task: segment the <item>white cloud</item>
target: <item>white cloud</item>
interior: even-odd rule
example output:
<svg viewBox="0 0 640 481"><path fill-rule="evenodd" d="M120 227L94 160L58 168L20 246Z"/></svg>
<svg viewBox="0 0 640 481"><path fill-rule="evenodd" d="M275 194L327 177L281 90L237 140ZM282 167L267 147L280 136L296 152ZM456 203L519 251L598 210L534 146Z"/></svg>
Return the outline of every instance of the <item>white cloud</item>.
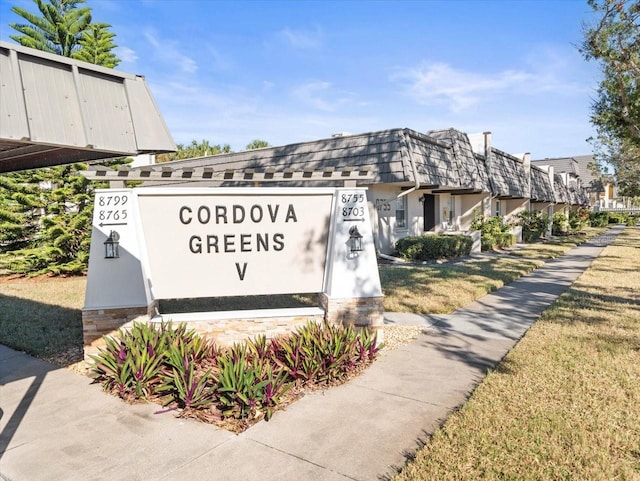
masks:
<svg viewBox="0 0 640 481"><path fill-rule="evenodd" d="M399 83L406 88L406 93L420 103L426 105L446 105L453 112L458 113L484 101L499 101L501 97L509 94L526 95L533 95L552 92L564 94L584 94L584 89L573 82L563 81L553 72L542 70L506 70L494 73L478 73L455 68L445 63L429 63L414 69L398 70L391 76L391 80Z"/></svg>
<svg viewBox="0 0 640 481"><path fill-rule="evenodd" d="M329 111L333 110L333 107L326 101L320 97L320 94L327 92L331 85L329 82L315 81L300 85L293 90L293 96L297 99L320 110Z"/></svg>
<svg viewBox="0 0 640 481"><path fill-rule="evenodd" d="M136 52L132 49L128 47L124 46L118 46L115 50L116 55L121 59L123 63L134 64L139 58Z"/></svg>
<svg viewBox="0 0 640 481"><path fill-rule="evenodd" d="M206 48L205 58L201 58L202 61L217 71L228 71L233 70L234 64L232 60L226 55L222 53L211 45L207 45Z"/></svg>
<svg viewBox="0 0 640 481"><path fill-rule="evenodd" d="M324 81L312 81L296 86L292 92L293 97L304 104L319 110L328 112L332 112L342 105L353 102L354 94L348 92L335 90L330 82Z"/></svg>
<svg viewBox="0 0 640 481"><path fill-rule="evenodd" d="M183 73L194 73L198 68L196 61L181 52L176 43L165 39L158 39L156 32L152 29L146 29L144 35L147 40L154 48L158 56L164 61L168 63L175 64Z"/></svg>
<svg viewBox="0 0 640 481"><path fill-rule="evenodd" d="M293 30L286 26L285 28L277 32L277 36L287 42L291 46L295 48L304 49L316 48L322 45L323 41L323 35L321 31L318 27L312 30Z"/></svg>
<svg viewBox="0 0 640 481"><path fill-rule="evenodd" d="M160 77L157 81L147 76L150 88L175 141L179 143L187 143L194 139L206 139L214 143L229 143L233 150L241 150L254 138L264 139L274 146L327 137L337 131L359 132L378 129L377 120L349 109L344 112L311 109L305 103L298 101L291 103L280 100L269 100L270 96L263 96L259 91L242 89L233 86L216 83L201 83L196 78L175 80Z"/></svg>

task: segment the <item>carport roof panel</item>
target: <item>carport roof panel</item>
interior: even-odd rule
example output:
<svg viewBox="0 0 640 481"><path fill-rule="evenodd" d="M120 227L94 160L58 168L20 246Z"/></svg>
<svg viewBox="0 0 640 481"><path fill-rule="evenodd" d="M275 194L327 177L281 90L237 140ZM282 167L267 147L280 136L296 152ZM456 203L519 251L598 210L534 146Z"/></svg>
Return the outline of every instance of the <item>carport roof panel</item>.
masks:
<svg viewBox="0 0 640 481"><path fill-rule="evenodd" d="M176 151L176 147L143 77L126 73L0 41L0 172L144 153Z"/></svg>

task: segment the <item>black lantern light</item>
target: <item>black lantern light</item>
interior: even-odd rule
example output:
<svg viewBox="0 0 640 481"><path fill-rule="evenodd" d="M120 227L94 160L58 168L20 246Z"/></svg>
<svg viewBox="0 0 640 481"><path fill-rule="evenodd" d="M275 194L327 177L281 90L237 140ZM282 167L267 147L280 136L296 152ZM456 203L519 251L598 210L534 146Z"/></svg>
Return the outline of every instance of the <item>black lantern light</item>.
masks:
<svg viewBox="0 0 640 481"><path fill-rule="evenodd" d="M349 234L350 248L351 252L359 252L363 250L362 246L362 242L363 236L358 232L357 226L353 225L349 230Z"/></svg>
<svg viewBox="0 0 640 481"><path fill-rule="evenodd" d="M111 230L110 235L104 243L105 247L105 258L110 259L119 258L119 241L120 235L115 230Z"/></svg>

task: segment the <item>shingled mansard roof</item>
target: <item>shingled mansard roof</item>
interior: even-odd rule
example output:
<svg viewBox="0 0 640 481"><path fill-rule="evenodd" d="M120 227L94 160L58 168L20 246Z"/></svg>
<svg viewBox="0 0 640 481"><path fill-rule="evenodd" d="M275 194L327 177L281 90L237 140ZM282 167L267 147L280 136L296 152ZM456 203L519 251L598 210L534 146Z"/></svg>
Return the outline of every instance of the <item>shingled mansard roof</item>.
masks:
<svg viewBox="0 0 640 481"><path fill-rule="evenodd" d="M585 191L582 187L579 179L573 178L568 179L568 188L571 205L586 205L589 203Z"/></svg>
<svg viewBox="0 0 640 481"><path fill-rule="evenodd" d="M601 174L594 175L593 171L593 167L597 165L593 155L573 156L579 167L580 177L582 186L588 191L593 191L595 192L604 190L602 185Z"/></svg>
<svg viewBox="0 0 640 481"><path fill-rule="evenodd" d="M496 148L492 148L490 161L491 165L490 170L491 180L493 188L492 192L494 196L505 198L523 198L527 197L527 177L522 160L512 155L506 153Z"/></svg>
<svg viewBox="0 0 640 481"><path fill-rule="evenodd" d="M461 179L460 164L464 164L462 176L466 179L474 175L473 188L482 189L482 172L474 173L474 166L466 164L468 159L460 160L455 156L451 141L443 141L407 128L388 130L354 135L333 137L313 141L192 159L180 160L155 165L150 168L158 171L164 168L183 169L207 167L212 168L214 172L237 171L252 169L256 172L263 172L267 169L283 170L292 169L296 171L350 168L370 171L372 177L360 183L398 183L410 186L415 184L416 176L421 186L452 190L469 189L469 184Z"/></svg>
<svg viewBox="0 0 640 481"><path fill-rule="evenodd" d="M439 140L451 146L453 155L458 169L461 186L474 190L490 192L491 188L484 161L478 158L474 153L467 134L452 128L441 130L432 130L427 133L428 136Z"/></svg>
<svg viewBox="0 0 640 481"><path fill-rule="evenodd" d="M555 202L559 203L570 204L570 199L568 189L564 182L563 182L561 174L554 173L554 182Z"/></svg>
<svg viewBox="0 0 640 481"><path fill-rule="evenodd" d="M549 179L549 174L542 169L532 165L531 168L531 191L530 198L532 202L547 202L551 203L555 202L555 195Z"/></svg>
<svg viewBox="0 0 640 481"><path fill-rule="evenodd" d="M25 169L150 152L175 152L176 147L152 97L144 78L53 54L0 41L0 172Z"/></svg>
<svg viewBox="0 0 640 481"><path fill-rule="evenodd" d="M581 172L577 161L572 157L563 157L559 158L549 158L532 160L532 164L539 165L548 165L553 167L555 172L560 173L567 173L571 174L575 176L580 176Z"/></svg>

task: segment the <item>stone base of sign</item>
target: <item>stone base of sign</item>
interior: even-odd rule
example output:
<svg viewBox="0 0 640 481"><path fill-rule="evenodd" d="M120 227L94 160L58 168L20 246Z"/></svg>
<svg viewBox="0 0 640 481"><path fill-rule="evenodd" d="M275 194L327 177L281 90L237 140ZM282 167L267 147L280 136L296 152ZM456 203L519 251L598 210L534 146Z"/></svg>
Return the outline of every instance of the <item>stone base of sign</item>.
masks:
<svg viewBox="0 0 640 481"><path fill-rule="evenodd" d="M187 327L223 346L228 346L263 334L269 339L281 334L287 334L311 321L319 323L326 321L335 324L364 328L377 334L379 343L382 341L383 316L382 297L346 299L331 299L324 294L320 294L320 308L283 309L238 311L186 313L157 315L157 301L146 307L91 310L83 310L82 318L85 360L89 360L91 354L96 354L100 348L105 346L103 336L116 334L118 329L130 327L134 321L157 323L171 321L175 324L186 323Z"/></svg>
<svg viewBox="0 0 640 481"><path fill-rule="evenodd" d="M106 346L102 336L115 334L120 328L127 327L137 320L144 322L149 321L157 312L158 302L154 301L149 306L107 309L83 310L82 314L83 334L84 354L85 360L89 360L89 355L98 353L99 348Z"/></svg>
<svg viewBox="0 0 640 481"><path fill-rule="evenodd" d="M383 296L340 299L329 298L326 294L320 293L320 304L325 312L325 319L329 322L334 324L349 325L361 328L366 328L378 335L378 342L382 341L384 321Z"/></svg>
<svg viewBox="0 0 640 481"><path fill-rule="evenodd" d="M271 309L240 311L206 312L171 314L164 314L154 317L151 321L155 323L172 321L174 324L185 323L189 329L193 329L204 337L214 340L218 345L227 346L263 335L270 339L282 334L287 334L311 321L319 323L323 322L324 312L317 308L293 309Z"/></svg>

